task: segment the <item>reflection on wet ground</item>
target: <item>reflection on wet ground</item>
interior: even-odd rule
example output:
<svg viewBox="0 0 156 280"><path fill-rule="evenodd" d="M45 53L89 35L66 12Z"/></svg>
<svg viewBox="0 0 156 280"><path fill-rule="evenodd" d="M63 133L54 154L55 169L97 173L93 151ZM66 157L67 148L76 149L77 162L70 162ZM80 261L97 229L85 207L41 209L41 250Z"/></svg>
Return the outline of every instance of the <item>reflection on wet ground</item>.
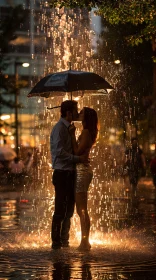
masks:
<svg viewBox="0 0 156 280"><path fill-rule="evenodd" d="M99 213L92 213L92 219L91 240L92 248L89 253L81 253L76 250L79 242L79 230L77 217L76 213L73 218L73 224L71 232L71 247L68 249L63 249L56 251L51 251L50 231L53 196L50 196L35 192L14 192L4 191L0 193L0 279L59 279L80 279L84 280L97 279L134 279L132 280L144 279L153 280L156 276L156 254L155 250L156 244L156 194L150 178L144 178L140 182L136 199L132 202L131 198L129 186L122 192L114 189L114 193L111 200L106 196L102 199L107 200L105 207L105 211L101 210L100 215L100 217L106 213L109 212L109 230L106 231L108 220L99 218ZM98 221L98 230L94 228ZM97 217L96 223L94 220Z"/></svg>
<svg viewBox="0 0 156 280"><path fill-rule="evenodd" d="M123 253L112 250L110 251L98 248L93 249L90 253L84 254L77 253L75 248L67 249L57 252L50 252L50 249L44 250L15 250L2 252L0 259L1 266L0 267L1 279L72 279L88 279L86 280L95 279L155 279L156 273L155 269L156 265L156 261L152 259L152 255L143 255L132 253Z"/></svg>

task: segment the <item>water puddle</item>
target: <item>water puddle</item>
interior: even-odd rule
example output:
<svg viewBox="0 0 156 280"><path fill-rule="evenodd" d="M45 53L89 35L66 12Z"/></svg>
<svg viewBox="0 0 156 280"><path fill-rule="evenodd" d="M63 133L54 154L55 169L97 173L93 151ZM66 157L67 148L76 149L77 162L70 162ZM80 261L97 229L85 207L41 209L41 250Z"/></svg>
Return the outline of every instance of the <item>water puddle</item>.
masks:
<svg viewBox="0 0 156 280"><path fill-rule="evenodd" d="M77 251L78 241L71 237L71 247L67 249L55 250L51 250L51 245L49 233L44 231L40 232L38 231L29 233L14 231L2 233L0 235L0 279L154 279L156 275L156 255L155 251L156 239L154 235L150 235L145 231L139 231L133 227L133 228L113 232L110 234L100 234L102 233L91 234L91 240L92 248L90 252L81 252Z"/></svg>
<svg viewBox="0 0 156 280"><path fill-rule="evenodd" d="M104 195L100 197L102 202L99 206L100 211L94 211L94 200L98 199L92 191L89 195L94 198L89 200L89 206L92 226L91 229L90 241L92 248L90 252L81 252L77 251L80 238L80 231L79 222L76 212L73 218L70 239L71 248L58 250L51 250L51 241L50 237L51 223L51 217L53 209L53 194L48 195L37 191L28 193L24 192L8 192L0 193L0 279L48 279L53 280L68 279L80 279L84 280L97 279L131 279L136 280L141 279L155 279L156 275L156 224L155 193L155 189L148 189L148 183L146 188L139 187L135 203L132 203L128 189L122 193L119 188L112 193L112 196ZM133 208L135 205L135 213Z"/></svg>

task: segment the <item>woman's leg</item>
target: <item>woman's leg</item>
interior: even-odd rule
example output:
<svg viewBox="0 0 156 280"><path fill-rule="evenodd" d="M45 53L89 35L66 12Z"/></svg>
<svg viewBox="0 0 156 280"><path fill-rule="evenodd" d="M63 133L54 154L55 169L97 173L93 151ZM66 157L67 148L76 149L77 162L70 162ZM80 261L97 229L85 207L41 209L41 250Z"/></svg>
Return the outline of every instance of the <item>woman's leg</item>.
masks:
<svg viewBox="0 0 156 280"><path fill-rule="evenodd" d="M89 239L90 225L90 219L88 214L87 205L87 192L78 192L80 193L76 193L76 206L77 212L80 218L81 232L81 239L80 248L82 245L82 249L90 249Z"/></svg>

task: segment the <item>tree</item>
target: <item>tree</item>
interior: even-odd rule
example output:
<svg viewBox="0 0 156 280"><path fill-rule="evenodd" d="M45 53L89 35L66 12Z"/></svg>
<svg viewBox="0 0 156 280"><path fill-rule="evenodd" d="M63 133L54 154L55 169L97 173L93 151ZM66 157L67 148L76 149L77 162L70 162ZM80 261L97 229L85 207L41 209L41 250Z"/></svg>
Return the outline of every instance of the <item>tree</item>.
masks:
<svg viewBox="0 0 156 280"><path fill-rule="evenodd" d="M86 0L78 0L80 1L74 0L50 0L47 2L51 5L50 6L54 7L59 6L61 9L61 7L74 8L78 7L81 8L86 8L86 6L89 10L93 7L97 7L96 6L101 4L102 2L102 0L94 0L90 1Z"/></svg>
<svg viewBox="0 0 156 280"><path fill-rule="evenodd" d="M99 7L98 14L104 17L110 24L114 25L118 25L121 23L125 25L130 24L138 27L137 32L132 34L127 37L127 41L130 45L135 46L141 44L145 41L150 41L152 46L153 54L152 59L153 57L153 94L154 100L156 97L156 1L154 0L137 0L133 1L127 0L124 1L121 0L117 1L102 1Z"/></svg>

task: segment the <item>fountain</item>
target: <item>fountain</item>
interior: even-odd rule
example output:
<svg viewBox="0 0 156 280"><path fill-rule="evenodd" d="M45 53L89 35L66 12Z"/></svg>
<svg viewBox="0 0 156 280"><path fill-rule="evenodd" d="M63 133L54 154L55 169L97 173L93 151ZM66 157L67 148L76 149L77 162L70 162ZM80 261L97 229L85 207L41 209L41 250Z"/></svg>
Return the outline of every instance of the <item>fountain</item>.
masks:
<svg viewBox="0 0 156 280"><path fill-rule="evenodd" d="M56 8L51 10L44 8L43 13L40 17L40 30L38 27L38 32L46 32L48 43L45 55L46 62L45 75L51 72L57 72L69 69L69 62L70 60L72 69L75 69L95 72L104 77L111 82L114 86L118 77L110 77L113 67L110 63L108 66L104 60L96 59L96 45L98 41L96 31L101 29L99 17L94 16L93 12L77 9L73 10ZM99 230L106 232L114 229L114 225L111 225L110 219L117 219L118 215L117 210L111 212L111 206L113 199L113 194L114 184L120 185L120 192L124 192L124 186L123 182L113 182L115 177L115 169L119 161L115 154L113 156L109 143L110 134L109 129L119 124L119 121L116 120L116 109L112 108L111 99L112 101L111 93L106 95L102 93L96 94L92 94L85 92L83 97L75 95L80 109L84 106L90 106L97 110L100 125L98 140L96 146L93 148L91 156L93 160L94 178L91 185L89 201L93 202L89 206L90 214L93 219L92 228L94 232ZM51 163L49 148L49 136L53 126L59 118L59 108L49 111L48 112L47 107L59 106L63 100L71 98L67 95L60 97L58 91L58 97L54 97L44 100L44 112L42 112L42 128L40 132L40 142L42 150L40 175L43 181L39 188L46 192L52 197L51 176L51 168L47 170ZM98 200L101 205L96 210L96 203ZM78 134L82 126L77 123ZM47 165L46 172L43 171L44 165ZM102 193L104 203L100 202ZM129 209L122 209L123 213ZM122 153L122 145L119 146ZM94 219L97 222L94 224ZM46 128L44 130L44 124Z"/></svg>
<svg viewBox="0 0 156 280"><path fill-rule="evenodd" d="M47 275L45 279L138 279L136 278L126 278L135 271L144 270L150 270L156 260L154 252L155 242L155 236L142 231L141 223L136 224L130 219L131 211L131 205L130 186L125 186L124 181L120 176L120 168L123 151L123 147L116 135L121 121L118 119L117 108L112 108L112 94L90 94L84 93L84 97L76 96L80 109L84 106L90 106L97 111L99 119L99 133L98 140L91 153L91 162L94 172L94 176L89 191L89 212L91 219L91 237L92 251L88 254L77 253L75 248L79 242L80 236L79 220L75 212L72 223L71 238L72 249L60 253L50 252L50 240L51 218L53 212L54 192L51 180L52 173L49 146L49 138L52 127L59 118L59 109L47 110L47 107L59 106L63 100L71 98L67 95L42 99L36 97L36 101L43 102L43 109L38 116L36 127L40 129L39 141L38 145L40 161L35 182L29 185L25 185L22 193L14 195L14 200L10 201L9 196L3 197L3 211L7 221L4 232L0 233L1 240L0 247L1 252L0 263L6 258L9 251L9 260L6 264L6 269L12 264L15 272L17 269L22 280L25 274L29 275L29 279L40 279L36 277ZM48 9L42 0L41 7L42 13L39 14L40 24L37 28L38 33L42 32L46 34L47 49L45 54L45 65L44 74L46 75L51 72L56 72L69 69L69 60L73 69L92 71L104 77L115 87L119 75L114 70L114 66L96 58L97 31L100 23L92 13L85 10L70 10L62 8ZM81 123L76 123L78 134L81 129ZM18 256L14 265L14 253ZM60 278L67 274L70 278ZM20 266L24 267L20 275ZM114 138L118 145L113 144ZM11 214L8 214L10 208ZM11 221L9 227L9 218Z"/></svg>

